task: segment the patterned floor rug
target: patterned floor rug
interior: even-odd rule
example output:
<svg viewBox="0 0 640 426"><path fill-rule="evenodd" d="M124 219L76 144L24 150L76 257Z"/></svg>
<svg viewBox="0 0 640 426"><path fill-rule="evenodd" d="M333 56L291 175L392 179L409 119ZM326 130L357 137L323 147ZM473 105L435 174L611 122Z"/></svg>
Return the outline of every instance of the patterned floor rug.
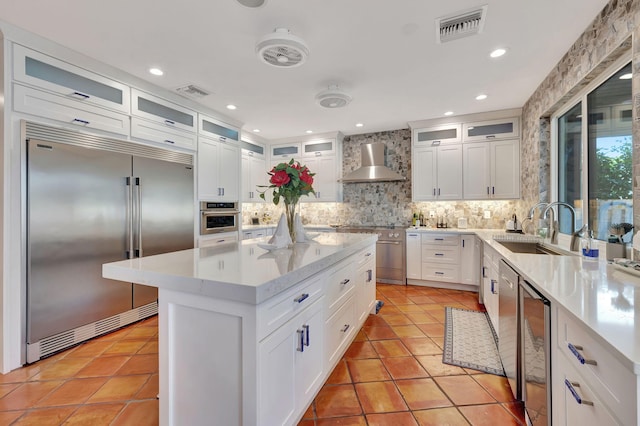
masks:
<svg viewBox="0 0 640 426"><path fill-rule="evenodd" d="M496 334L485 312L445 307L445 331L443 363L479 370L488 373L505 376L498 350Z"/></svg>

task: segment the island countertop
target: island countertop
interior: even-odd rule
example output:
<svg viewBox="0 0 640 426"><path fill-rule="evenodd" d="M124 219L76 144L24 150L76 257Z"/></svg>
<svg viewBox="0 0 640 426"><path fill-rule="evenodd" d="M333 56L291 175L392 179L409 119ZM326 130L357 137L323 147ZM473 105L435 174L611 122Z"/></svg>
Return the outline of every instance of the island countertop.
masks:
<svg viewBox="0 0 640 426"><path fill-rule="evenodd" d="M294 285L376 242L377 236L369 234L320 233L307 243L298 243L289 248L268 251L258 245L267 243L268 238L247 240L223 244L216 246L192 249L104 264L102 270L105 278L131 282L166 289L252 304L259 304Z"/></svg>

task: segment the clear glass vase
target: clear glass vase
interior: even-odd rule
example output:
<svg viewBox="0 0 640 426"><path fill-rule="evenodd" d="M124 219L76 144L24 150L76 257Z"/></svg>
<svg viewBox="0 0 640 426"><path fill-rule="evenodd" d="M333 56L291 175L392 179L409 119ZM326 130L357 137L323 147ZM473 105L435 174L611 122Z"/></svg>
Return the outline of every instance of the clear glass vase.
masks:
<svg viewBox="0 0 640 426"><path fill-rule="evenodd" d="M299 203L285 203L285 213L290 237L293 245L296 241L295 217L297 205Z"/></svg>

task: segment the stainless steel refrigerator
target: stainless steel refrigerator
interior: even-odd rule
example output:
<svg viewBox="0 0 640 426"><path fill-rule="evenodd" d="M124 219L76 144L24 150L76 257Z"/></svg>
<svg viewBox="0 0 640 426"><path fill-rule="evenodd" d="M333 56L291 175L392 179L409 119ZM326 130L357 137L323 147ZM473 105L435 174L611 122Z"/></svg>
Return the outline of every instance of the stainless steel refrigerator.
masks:
<svg viewBox="0 0 640 426"><path fill-rule="evenodd" d="M27 197L27 320L27 362L33 362L41 357L157 312L157 292L155 288L101 278L102 263L190 248L194 247L194 187L191 155L34 124L26 123L27 164L26 171Z"/></svg>

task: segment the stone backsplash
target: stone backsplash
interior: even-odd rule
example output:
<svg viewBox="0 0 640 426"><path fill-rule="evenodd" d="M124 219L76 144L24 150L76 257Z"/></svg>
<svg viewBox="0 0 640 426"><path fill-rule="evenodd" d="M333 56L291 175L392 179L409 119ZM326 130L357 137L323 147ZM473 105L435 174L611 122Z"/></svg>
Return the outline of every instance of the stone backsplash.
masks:
<svg viewBox="0 0 640 426"><path fill-rule="evenodd" d="M343 174L347 174L361 166L360 146L367 143L382 142L387 146L386 165L393 170L406 177L407 181L395 182L348 183L343 184L343 203L301 203L300 210L304 224L322 224L378 226L387 225L407 226L411 224L413 214L422 211L426 218L432 210L435 216L443 217L449 227L457 227L458 218L466 217L469 228L505 228L505 223L516 211L516 200L502 201L493 201L411 202L411 133L409 129L346 136L343 141ZM270 203L262 204L243 204L243 223L249 223L252 216L271 217L275 222L283 211L283 207L277 207ZM484 211L490 211L490 219L484 219ZM430 224L435 225L435 219L429 219Z"/></svg>

